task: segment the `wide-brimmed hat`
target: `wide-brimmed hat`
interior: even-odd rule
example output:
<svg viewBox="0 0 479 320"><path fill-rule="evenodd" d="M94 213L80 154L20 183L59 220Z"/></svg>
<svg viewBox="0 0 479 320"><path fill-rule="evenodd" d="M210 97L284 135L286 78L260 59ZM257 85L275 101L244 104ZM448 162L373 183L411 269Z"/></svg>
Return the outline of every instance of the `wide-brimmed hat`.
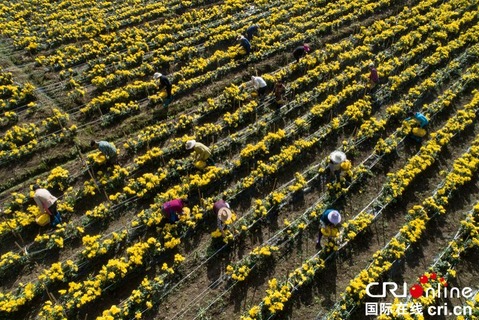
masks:
<svg viewBox="0 0 479 320"><path fill-rule="evenodd" d="M333 151L330 155L330 159L332 162L337 164L341 163L347 159L346 155L344 152L338 151Z"/></svg>
<svg viewBox="0 0 479 320"><path fill-rule="evenodd" d="M154 72L153 79L155 79L155 80L160 78L162 75L162 73L156 72L155 74Z"/></svg>
<svg viewBox="0 0 479 320"><path fill-rule="evenodd" d="M341 221L341 216L339 212L335 210L334 210L328 213L328 219L332 224L336 225L340 223Z"/></svg>
<svg viewBox="0 0 479 320"><path fill-rule="evenodd" d="M224 208L219 209L218 214L218 219L222 221L223 222L225 222L231 219L232 215L232 213L230 209L226 207L222 207Z"/></svg>
<svg viewBox="0 0 479 320"><path fill-rule="evenodd" d="M196 142L195 140L190 140L186 142L186 148L187 150L191 149L195 146Z"/></svg>

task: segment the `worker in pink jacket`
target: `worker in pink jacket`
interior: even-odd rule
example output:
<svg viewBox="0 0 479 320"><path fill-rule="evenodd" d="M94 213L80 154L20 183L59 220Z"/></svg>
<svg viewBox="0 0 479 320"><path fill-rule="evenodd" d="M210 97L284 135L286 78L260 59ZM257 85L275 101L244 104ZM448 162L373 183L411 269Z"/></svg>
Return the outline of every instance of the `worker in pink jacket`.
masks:
<svg viewBox="0 0 479 320"><path fill-rule="evenodd" d="M47 189L40 188L37 184L33 186L34 194L34 200L38 206L40 210L40 212L49 214L51 217L51 222L52 226L54 226L61 222L61 216L57 209L57 205L56 203L58 199L51 194Z"/></svg>
<svg viewBox="0 0 479 320"><path fill-rule="evenodd" d="M179 216L183 214L184 210L188 204L188 200L186 199L174 199L164 203L162 206L163 214L169 223L174 223L179 220Z"/></svg>

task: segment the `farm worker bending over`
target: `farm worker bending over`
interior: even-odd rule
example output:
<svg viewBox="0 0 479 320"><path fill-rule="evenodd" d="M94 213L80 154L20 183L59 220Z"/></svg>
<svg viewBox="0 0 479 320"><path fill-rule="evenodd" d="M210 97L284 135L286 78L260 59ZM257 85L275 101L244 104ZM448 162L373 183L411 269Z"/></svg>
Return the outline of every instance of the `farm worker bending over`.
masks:
<svg viewBox="0 0 479 320"><path fill-rule="evenodd" d="M255 89L258 95L258 96L263 97L267 90L267 84L263 78L262 77L252 76L250 81L247 82L243 85L247 87L249 86L253 86Z"/></svg>
<svg viewBox="0 0 479 320"><path fill-rule="evenodd" d="M285 94L286 90L286 88L284 84L282 79L279 79L275 84L275 85L273 89L273 93L275 97L275 101L278 107L285 103L285 99L284 101L283 96Z"/></svg>
<svg viewBox="0 0 479 320"><path fill-rule="evenodd" d="M47 189L40 188L37 184L33 186L34 194L34 200L40 209L41 215L37 216L36 219L37 224L43 226L47 224L51 221L51 225L55 226L61 222L61 216L57 209L57 198L52 195Z"/></svg>
<svg viewBox="0 0 479 320"><path fill-rule="evenodd" d="M369 86L372 90L378 83L379 81L379 78L377 70L375 67L374 63L370 63L369 68L370 72L369 79Z"/></svg>
<svg viewBox="0 0 479 320"><path fill-rule="evenodd" d="M414 119L416 123L419 127L414 127L409 135L409 137L416 141L417 142L421 142L423 137L427 134L426 128L429 122L428 120L422 113L418 112L409 112L408 114L408 118L405 119L408 120Z"/></svg>
<svg viewBox="0 0 479 320"><path fill-rule="evenodd" d="M237 39L240 43L241 47L246 51L246 55L249 55L251 51L251 45L249 41L243 35L239 35Z"/></svg>
<svg viewBox="0 0 479 320"><path fill-rule="evenodd" d="M320 224L321 224L316 244L319 249L322 248L321 242L323 235L327 238L332 237L336 237L338 234L338 228L341 221L341 215L337 210L333 209L328 209L323 212L320 218Z"/></svg>
<svg viewBox="0 0 479 320"><path fill-rule="evenodd" d="M175 199L164 203L162 207L163 214L169 223L174 223L179 220L179 215L186 214L190 213L189 212L189 207L185 207L189 204L187 199Z"/></svg>
<svg viewBox="0 0 479 320"><path fill-rule="evenodd" d="M408 120L409 120L413 118L419 126L421 128L425 128L428 124L429 121L428 120L422 113L418 112L409 112L408 114L408 118L405 119Z"/></svg>
<svg viewBox="0 0 479 320"><path fill-rule="evenodd" d="M307 54L310 50L310 49L309 45L305 44L302 45L297 47L293 50L293 55L296 60L296 62L300 62L298 61Z"/></svg>
<svg viewBox="0 0 479 320"><path fill-rule="evenodd" d="M117 150L114 145L106 141L97 141L91 140L91 144L90 142L91 147L93 147L98 144L98 148L101 152L107 159L108 163L113 164L117 163Z"/></svg>
<svg viewBox="0 0 479 320"><path fill-rule="evenodd" d="M255 35L259 35L259 25L253 25L249 27L248 27L246 31L246 37L248 41L251 41Z"/></svg>
<svg viewBox="0 0 479 320"><path fill-rule="evenodd" d="M222 234L224 238L225 234L224 230L226 229L232 218L232 213L229 205L226 201L222 200L219 200L214 203L213 207L213 211L217 217L217 220L218 228L222 233Z"/></svg>
<svg viewBox="0 0 479 320"><path fill-rule="evenodd" d="M347 173L351 168L351 163L347 158L345 153L340 151L333 151L330 155L330 160L328 166L329 169L331 174L334 175L335 179L338 179L343 176L347 174Z"/></svg>
<svg viewBox="0 0 479 320"><path fill-rule="evenodd" d="M186 149L189 150L193 149L194 151L194 156L195 166L200 167L204 167L207 162L210 166L215 164L211 156L212 155L211 151L208 147L201 143L197 142L194 140L190 140L186 142Z"/></svg>
<svg viewBox="0 0 479 320"><path fill-rule="evenodd" d="M159 90L161 90L164 88L166 89L167 97L167 98L164 105L166 107L169 102L171 102L172 98L172 85L169 79L164 75L161 73L157 72L153 74L153 79L157 81L158 84L159 82Z"/></svg>

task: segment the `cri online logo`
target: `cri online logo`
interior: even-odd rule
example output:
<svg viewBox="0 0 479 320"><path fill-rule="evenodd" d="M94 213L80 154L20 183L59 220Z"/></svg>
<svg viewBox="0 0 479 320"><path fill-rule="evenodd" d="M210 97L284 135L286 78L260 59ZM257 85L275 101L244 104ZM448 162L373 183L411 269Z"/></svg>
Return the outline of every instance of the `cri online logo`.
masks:
<svg viewBox="0 0 479 320"><path fill-rule="evenodd" d="M413 298L418 298L422 296L430 297L431 296L439 298L460 298L458 297L471 298L474 294L472 288L464 287L461 291L458 287L453 287L448 290L447 287L448 285L446 280L442 277L438 278L436 273L432 273L428 275L424 275L419 278L419 284L417 283L413 285L409 288L409 292ZM391 293L394 297L401 298L407 297L408 291L406 282L403 283L402 290L399 290L397 283L393 282L382 282L382 291L378 294L371 293L371 288L379 286L379 282L372 282L366 286L366 292L369 297L378 298L382 298L386 297L387 292ZM429 282L431 282L432 285L424 290L423 285ZM432 286L435 281L437 286Z"/></svg>

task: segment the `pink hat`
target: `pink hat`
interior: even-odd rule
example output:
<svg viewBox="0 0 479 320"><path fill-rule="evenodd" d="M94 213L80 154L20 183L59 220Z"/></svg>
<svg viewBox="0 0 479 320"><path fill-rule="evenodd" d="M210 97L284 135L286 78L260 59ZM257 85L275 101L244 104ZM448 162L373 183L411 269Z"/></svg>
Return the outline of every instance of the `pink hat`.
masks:
<svg viewBox="0 0 479 320"><path fill-rule="evenodd" d="M328 219L332 224L336 225L341 222L341 216L339 212L335 210L334 210L328 213Z"/></svg>

